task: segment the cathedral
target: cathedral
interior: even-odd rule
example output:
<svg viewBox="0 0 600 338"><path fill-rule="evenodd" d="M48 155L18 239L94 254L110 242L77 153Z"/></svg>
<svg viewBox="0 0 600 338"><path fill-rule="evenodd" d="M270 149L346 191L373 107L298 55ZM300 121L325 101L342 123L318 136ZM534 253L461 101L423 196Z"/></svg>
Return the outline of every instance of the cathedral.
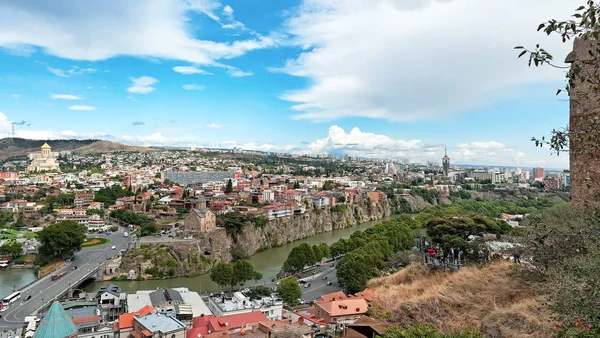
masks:
<svg viewBox="0 0 600 338"><path fill-rule="evenodd" d="M31 162L27 169L28 172L35 172L50 171L55 170L60 171L59 164L54 153L52 153L51 148L47 143L44 143L39 154L33 153L29 155Z"/></svg>

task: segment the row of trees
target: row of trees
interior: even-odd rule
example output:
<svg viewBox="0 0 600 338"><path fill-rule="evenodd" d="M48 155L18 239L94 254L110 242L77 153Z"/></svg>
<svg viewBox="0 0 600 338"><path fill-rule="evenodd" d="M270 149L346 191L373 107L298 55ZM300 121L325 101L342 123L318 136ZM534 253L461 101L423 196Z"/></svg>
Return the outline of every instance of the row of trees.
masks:
<svg viewBox="0 0 600 338"><path fill-rule="evenodd" d="M394 253L410 249L414 243L414 229L418 228L419 224L408 216L403 216L383 222L366 230L353 233L349 239L343 239L333 244L330 249L332 255L336 256L342 254L346 254L337 265L337 275L339 284L345 287L347 292L352 293L362 291L370 279L379 275L380 271L386 268L388 260L392 257Z"/></svg>
<svg viewBox="0 0 600 338"><path fill-rule="evenodd" d="M139 213L132 211L119 209L111 211L110 217L115 218L122 222L121 223L138 225L140 228L141 236L147 236L155 234L159 231L158 227L155 223L151 221L145 213Z"/></svg>
<svg viewBox="0 0 600 338"><path fill-rule="evenodd" d="M247 260L239 260L233 263L219 263L212 268L210 277L212 281L221 287L228 286L232 288L237 285L241 286L246 282L252 280L258 280L262 279L262 274L254 269L251 263Z"/></svg>
<svg viewBox="0 0 600 338"><path fill-rule="evenodd" d="M94 201L104 203L105 206L107 206L115 204L117 198L125 197L130 196L134 196L134 192L129 189L123 189L123 187L116 184L110 187L103 188L96 192L94 197Z"/></svg>
<svg viewBox="0 0 600 338"><path fill-rule="evenodd" d="M287 258L283 265L283 270L287 272L295 272L302 271L305 267L314 265L322 261L323 258L331 257L330 247L325 243L316 244L312 246L306 243L300 245L293 248Z"/></svg>

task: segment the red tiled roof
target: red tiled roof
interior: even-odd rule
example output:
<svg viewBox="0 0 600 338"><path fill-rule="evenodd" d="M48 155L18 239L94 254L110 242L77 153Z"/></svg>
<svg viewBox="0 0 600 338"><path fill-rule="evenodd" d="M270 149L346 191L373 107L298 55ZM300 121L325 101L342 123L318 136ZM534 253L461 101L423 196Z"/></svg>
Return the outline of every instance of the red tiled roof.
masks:
<svg viewBox="0 0 600 338"><path fill-rule="evenodd" d="M216 317L212 315L201 315L193 318L192 325L193 329L188 330L186 333L186 338L197 338L199 333L203 337L207 335L209 330L209 320Z"/></svg>
<svg viewBox="0 0 600 338"><path fill-rule="evenodd" d="M297 315L302 318L306 321L309 321L316 324L326 325L327 324L325 320L321 318L317 318L313 313L313 315L309 315L301 313L294 313Z"/></svg>
<svg viewBox="0 0 600 338"><path fill-rule="evenodd" d="M344 316L349 315L362 314L368 311L368 305L366 300L362 298L349 298L349 299L334 301L326 302L324 301L315 303L320 307L330 314L331 317Z"/></svg>
<svg viewBox="0 0 600 338"><path fill-rule="evenodd" d="M154 312L154 307L151 306L151 305L147 305L135 312L130 313L126 313L119 315L119 329L129 328L133 327L133 319L136 314L138 314L141 316Z"/></svg>
<svg viewBox="0 0 600 338"><path fill-rule="evenodd" d="M100 321L100 317L98 316L85 316L87 317L74 318L72 319L73 323L77 325L79 324L92 322L96 322Z"/></svg>
<svg viewBox="0 0 600 338"><path fill-rule="evenodd" d="M219 331L240 328L245 327L243 326L254 324L265 321L270 321L262 312L258 311L254 311L252 312L239 314L227 316L209 318L210 328L214 331Z"/></svg>
<svg viewBox="0 0 600 338"><path fill-rule="evenodd" d="M321 298L324 302L325 301L342 300L348 298L344 293L343 291L336 291L338 292L328 293L330 294L321 295L320 299Z"/></svg>

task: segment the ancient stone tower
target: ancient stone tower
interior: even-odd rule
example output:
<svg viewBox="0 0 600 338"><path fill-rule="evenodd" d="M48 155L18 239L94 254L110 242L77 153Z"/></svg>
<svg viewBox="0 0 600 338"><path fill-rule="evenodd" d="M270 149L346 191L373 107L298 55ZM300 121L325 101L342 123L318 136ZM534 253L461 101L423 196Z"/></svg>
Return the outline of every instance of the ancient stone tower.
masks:
<svg viewBox="0 0 600 338"><path fill-rule="evenodd" d="M598 40L587 40L575 39L573 50L564 61L571 64L571 70L581 68L579 75L571 85L570 92L570 143L569 147L570 157L571 185L571 204L573 209L600 208L600 69L599 65L600 55L597 51L599 44ZM585 80L592 79L592 84Z"/></svg>

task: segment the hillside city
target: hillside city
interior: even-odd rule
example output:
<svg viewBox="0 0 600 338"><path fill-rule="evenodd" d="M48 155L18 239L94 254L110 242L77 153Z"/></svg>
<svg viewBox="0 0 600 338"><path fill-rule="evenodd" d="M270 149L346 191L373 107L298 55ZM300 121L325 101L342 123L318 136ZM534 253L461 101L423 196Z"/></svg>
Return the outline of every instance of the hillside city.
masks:
<svg viewBox="0 0 600 338"><path fill-rule="evenodd" d="M600 338L600 2L592 0L417 1L397 0L299 0L277 1L221 0L79 0L31 1L0 0L0 338Z"/></svg>

